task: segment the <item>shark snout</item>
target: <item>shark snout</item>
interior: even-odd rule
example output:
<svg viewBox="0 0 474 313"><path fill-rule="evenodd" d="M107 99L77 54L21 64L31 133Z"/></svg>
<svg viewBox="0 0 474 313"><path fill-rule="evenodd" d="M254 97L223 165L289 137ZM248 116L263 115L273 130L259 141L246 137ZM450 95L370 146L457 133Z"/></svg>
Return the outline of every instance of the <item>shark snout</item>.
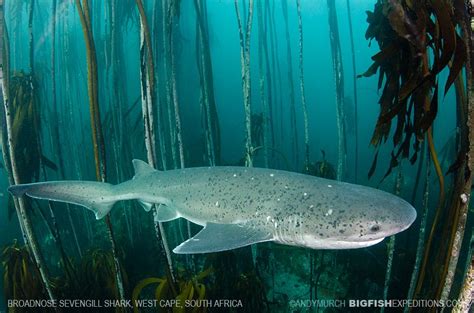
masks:
<svg viewBox="0 0 474 313"><path fill-rule="evenodd" d="M400 228L401 226L400 232L405 230L411 226L416 219L417 215L417 213L414 207L413 207L408 203L404 201L405 202L405 206L401 217Z"/></svg>
<svg viewBox="0 0 474 313"><path fill-rule="evenodd" d="M409 228L413 223L416 219L417 214L415 209L407 202L403 200L398 198L396 202L396 206L392 206L386 209L386 212L388 212L388 217L386 216L380 221L375 222L369 225L367 236L372 239L377 239L390 236L395 235Z"/></svg>

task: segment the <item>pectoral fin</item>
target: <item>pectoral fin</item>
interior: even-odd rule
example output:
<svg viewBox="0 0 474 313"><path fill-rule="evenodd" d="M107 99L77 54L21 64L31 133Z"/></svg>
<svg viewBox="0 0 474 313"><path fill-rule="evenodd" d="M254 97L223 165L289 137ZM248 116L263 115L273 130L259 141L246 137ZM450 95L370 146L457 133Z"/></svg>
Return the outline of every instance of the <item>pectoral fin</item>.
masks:
<svg viewBox="0 0 474 313"><path fill-rule="evenodd" d="M192 254L216 252L229 250L242 247L261 242L270 241L274 238L271 232L266 229L262 229L250 224L225 224L207 223L205 227L197 234L193 237L182 243L173 250L174 253L181 254Z"/></svg>
<svg viewBox="0 0 474 313"><path fill-rule="evenodd" d="M156 216L154 217L156 221L161 222L166 222L171 221L180 217L180 216L177 210L171 206L163 205L160 204L157 210Z"/></svg>
<svg viewBox="0 0 474 313"><path fill-rule="evenodd" d="M146 202L144 201L138 200L138 201L145 211L148 212L153 208L153 203Z"/></svg>

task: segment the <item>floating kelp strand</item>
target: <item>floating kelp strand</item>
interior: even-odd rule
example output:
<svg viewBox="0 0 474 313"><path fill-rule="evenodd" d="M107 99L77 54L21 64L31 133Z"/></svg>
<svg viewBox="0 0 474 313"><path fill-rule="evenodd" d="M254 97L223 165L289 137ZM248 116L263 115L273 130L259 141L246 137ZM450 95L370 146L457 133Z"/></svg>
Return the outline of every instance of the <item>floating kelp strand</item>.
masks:
<svg viewBox="0 0 474 313"><path fill-rule="evenodd" d="M460 195L462 202L460 210L462 217L457 227L462 226L462 229L456 229L460 231L459 236L463 237L464 227L462 223L465 223L465 216L468 211L471 196L472 172L474 168L474 150L471 145L474 140L472 130L474 126L474 78L473 74L474 64L474 50L472 46L474 42L474 32L469 30L469 27L465 21L462 21L461 27L466 45L467 54L466 69L466 79L467 85L466 102L467 110L466 114L467 120L468 139L471 144L468 146L466 167L469 174L464 186L464 192ZM474 284L474 265L472 257L473 252L472 245L474 235L471 235L471 239L470 256L467 260L468 268L462 288L459 296L459 300L452 312L467 312L472 304ZM459 251L458 247L454 247L455 252ZM471 15L471 28L473 19ZM462 242L462 238L458 242Z"/></svg>
<svg viewBox="0 0 474 313"><path fill-rule="evenodd" d="M204 150L205 156L203 156L203 161L206 161L212 164L212 160L211 151L208 134L208 129L206 119L207 119L205 110L204 90L203 92L204 84L204 80L202 68L202 50L200 36L199 15L198 8L196 8L196 2L194 1L197 18L196 19L195 45L195 58L197 70L199 77L199 99L198 101L199 105L199 109L201 120L201 126L203 130L204 146Z"/></svg>
<svg viewBox="0 0 474 313"><path fill-rule="evenodd" d="M172 5L169 0L162 0L162 26L163 48L164 52L163 57L163 69L165 77L165 83L166 105L168 127L168 133L170 140L170 145L172 164L172 168L177 168L178 164L178 160L176 148L176 133L173 120L173 105L171 85L170 62L171 29L172 25L171 23Z"/></svg>
<svg viewBox="0 0 474 313"><path fill-rule="evenodd" d="M195 8L197 17L196 20L196 37L195 41L196 45L196 62L199 76L200 84L200 94L199 99L201 118L201 124L204 130L205 151L207 156L207 160L210 166L215 166L215 161L214 150L211 145L212 137L209 120L210 120L208 103L205 78L205 74L203 72L203 67L205 66L203 60L203 32L200 20L202 19L200 10L201 10L199 2L195 0L194 3Z"/></svg>
<svg viewBox="0 0 474 313"><path fill-rule="evenodd" d="M30 0L28 11L28 26L29 46L29 60L30 72L33 78L34 70L34 44L33 46L34 38L33 26L34 8L34 0Z"/></svg>
<svg viewBox="0 0 474 313"><path fill-rule="evenodd" d="M124 129L129 129L128 119L124 117L123 108L125 102L126 93L123 82L126 74L121 72L123 60L123 52L122 48L123 38L122 24L119 16L120 12L118 8L117 0L112 0L107 7L110 18L109 28L110 40L104 40L111 43L107 45L110 55L110 60L108 69L110 85L113 86L110 90L110 98L109 102L114 104L111 109L113 128L111 136L112 148L114 155L116 161L114 165L118 183L129 176L124 173L127 168L121 165L127 162L131 159L131 155L128 150L125 150L125 144ZM124 217L127 231L129 235L128 239L131 245L135 246L133 216L131 210L133 205L121 203L121 206L124 211Z"/></svg>
<svg viewBox="0 0 474 313"><path fill-rule="evenodd" d="M57 10L57 0L53 0L52 3L51 33L51 94L52 116L53 122L51 127L52 129L52 135L54 138L55 142L54 146L56 150L57 158L59 166L59 170L64 176L65 168L62 150L59 132L60 123L58 103L57 102L56 79L56 32Z"/></svg>
<svg viewBox="0 0 474 313"><path fill-rule="evenodd" d="M268 122L271 126L269 129L271 141L271 148L275 148L276 144L275 137L276 139L275 128L272 121L280 119L280 141L283 142L283 121L286 116L283 115L283 109L282 92L283 88L280 62L278 56L279 47L278 42L278 38L276 33L275 12L275 1L265 0L267 17L266 19L270 36L270 40L272 64L272 74L275 78L271 80L273 84L272 90L274 90L272 105L274 116L271 116ZM274 157L274 150L272 150L272 157ZM278 100L278 106L276 105Z"/></svg>
<svg viewBox="0 0 474 313"><path fill-rule="evenodd" d="M207 19L207 11L205 8L205 3L201 4L201 0L194 0L194 4L196 9L197 19L197 32L199 49L197 49L200 66L198 66L202 80L202 90L204 105L204 122L205 127L207 151L211 165L215 165L220 156L220 138L217 114L211 114L215 111L216 113L212 72L212 65L210 53ZM212 127L215 123L216 127Z"/></svg>
<svg viewBox="0 0 474 313"><path fill-rule="evenodd" d="M96 76L95 55L93 51L92 51L94 47L92 42L89 21L87 20L88 14L84 13L87 11L87 1L85 1L84 10L81 4L81 0L75 0L76 5L82 26L86 47L88 81L88 89L90 105L90 114L94 154L96 174L98 178L104 177L104 170L102 154L99 151L99 138L96 120L97 119L96 104L97 97Z"/></svg>
<svg viewBox="0 0 474 313"><path fill-rule="evenodd" d="M177 80L174 41L175 43L174 32L174 19L179 8L175 7L175 6L180 4L175 1L171 1L170 3L168 19L169 19L169 27L168 31L169 45L170 50L169 53L170 57L171 83L172 100L173 104L174 120L174 126L169 128L174 129L175 139L177 140L172 142L173 145L177 143L179 155L179 168L185 168L184 151L182 135L181 119L179 107L178 91ZM187 228L188 238L192 237L190 221L186 221ZM192 255L191 258L194 259Z"/></svg>
<svg viewBox="0 0 474 313"><path fill-rule="evenodd" d="M2 145L3 155L7 157L11 166L10 181L14 184L20 183L18 168L16 162L14 150L15 144L12 137L12 117L10 109L9 96L9 86L5 85L7 82L4 78L6 73L9 73L9 70L5 70L5 66L9 65L8 61L4 62L9 58L7 30L4 18L4 1L0 0L0 25L1 29L0 38L0 62L2 63L0 67L0 88L2 89L3 101L3 117L5 121L6 141L2 140ZM48 273L32 228L31 223L26 211L26 206L24 198L20 196L15 202L15 206L17 213L22 234L26 245L27 245L40 274L42 282L50 300L55 300L56 298L53 292Z"/></svg>
<svg viewBox="0 0 474 313"><path fill-rule="evenodd" d="M358 180L359 158L359 147L358 124L358 104L357 81L357 73L355 52L354 39L352 21L352 15L351 11L350 0L346 0L346 5L348 13L348 18L349 32L351 51L352 60L353 80L354 114L354 135L355 145L354 166L355 164L354 171L354 181L356 184Z"/></svg>
<svg viewBox="0 0 474 313"><path fill-rule="evenodd" d="M393 235L389 237L389 241L386 246L388 254L387 259L387 263L384 282L383 296L383 300L387 301L389 289L391 281L393 265L393 261L395 249L396 239ZM399 170L396 177L395 186L395 193L398 197L401 192L401 188L403 179L402 172L402 168L403 167L399 166ZM386 307L382 306L380 312L383 313Z"/></svg>
<svg viewBox="0 0 474 313"><path fill-rule="evenodd" d="M174 14L171 14L170 21L170 52L171 74L171 84L172 94L174 113L176 136L178 146L179 156L179 164L180 168L185 168L184 152L182 134L181 119L179 107L178 90L176 72L176 67L175 54L173 30L174 20ZM175 5L174 1L172 5Z"/></svg>
<svg viewBox="0 0 474 313"><path fill-rule="evenodd" d="M419 160L418 161L418 167L417 169L415 182L411 198L411 203L415 203L418 192L418 190L422 175L422 171L423 167L425 164L425 158L427 154L425 153L421 153L421 156ZM425 145L423 146L424 148L422 149L425 149Z"/></svg>
<svg viewBox="0 0 474 313"><path fill-rule="evenodd" d="M336 97L336 121L338 132L338 151L337 176L337 180L342 180L344 177L346 169L346 140L344 122L344 77L342 57L339 35L338 24L335 0L327 0L328 10L330 37L330 42L332 57L333 69Z"/></svg>
<svg viewBox="0 0 474 313"><path fill-rule="evenodd" d="M98 84L97 61L95 51L94 41L92 33L88 2L87 0L82 2L82 6L80 0L75 0L76 7L80 18L83 33L86 46L86 51L88 70L88 86L90 110L91 126L94 146L93 147L95 159L97 181L106 182L105 145L102 133L101 121L98 100ZM119 295L122 300L125 298L123 283L123 279L120 265L117 254L116 245L110 215L107 215L105 219L114 260L116 282Z"/></svg>
<svg viewBox="0 0 474 313"><path fill-rule="evenodd" d="M155 70L155 79L156 83L155 94L154 96L158 105L156 112L156 119L158 123L157 127L159 147L161 164L163 170L167 170L167 152L166 143L164 138L164 134L165 128L163 125L164 124L163 113L164 108L166 105L166 100L163 102L159 95L160 91L161 78L157 70ZM157 1L154 1L153 4L152 27L152 38L157 38L158 36L158 14L159 10L158 8ZM159 51L159 43L158 39L156 39L151 41L154 45L153 51ZM155 66L158 68L158 65Z"/></svg>
<svg viewBox="0 0 474 313"><path fill-rule="evenodd" d="M266 97L265 104L268 113L263 115L263 122L267 124L267 128L266 126L268 137L266 149L267 150L274 146L275 138L274 120L275 122L274 97L274 89L273 78L271 70L271 60L270 55L271 51L268 43L269 27L267 10L266 9L268 4L266 0L259 0L258 4L261 8L257 8L260 12L260 19L263 15L262 25L261 29L259 26L259 38L262 42L263 56L265 71L264 77L266 89ZM265 11L262 8L263 1L265 4ZM262 34L260 36L260 28ZM255 147L252 151L255 152ZM259 48L259 54L260 52L260 46ZM272 155L274 154L272 151Z"/></svg>
<svg viewBox="0 0 474 313"><path fill-rule="evenodd" d="M122 46L123 40L123 33L120 28L121 26L117 5L118 5L117 0L112 0L110 4L110 53L111 81L113 88L111 88L112 93L111 98L115 104L113 112L115 118L116 128L115 133L117 145L118 156L120 160L120 164L122 164L124 159L124 142L125 138L124 133L124 129L128 129L128 122L124 115L123 111L126 94L125 88L118 86L123 86L123 77L119 70L123 68L120 66L123 61L123 50ZM123 127L119 127L119 125L123 125ZM122 167L120 167L122 173Z"/></svg>
<svg viewBox="0 0 474 313"><path fill-rule="evenodd" d="M287 83L289 90L290 112L290 128L292 131L292 138L291 140L292 144L291 149L293 152L293 160L295 164L299 164L299 156L298 133L298 128L296 122L295 90L293 78L293 59L292 55L291 42L288 19L288 8L287 1L281 1L282 6L283 16L285 27L286 48L287 60Z"/></svg>
<svg viewBox="0 0 474 313"><path fill-rule="evenodd" d="M209 90L208 95L210 107L210 117L212 121L212 127L214 138L213 137L214 148L214 152L217 165L221 164L221 136L220 119L218 114L217 105L215 98L214 77L213 72L214 72L212 64L210 41L208 15L207 0L202 0L202 16L204 24L204 32L205 36L203 37L205 40L204 54L207 67L205 67L207 79L207 85Z"/></svg>
<svg viewBox="0 0 474 313"><path fill-rule="evenodd" d="M263 51L264 49L263 44L264 38L266 34L263 27L262 6L262 1L258 1L257 4L258 34L259 35L258 44L258 56L259 78L259 82L260 100L262 108L263 120L263 150L264 166L268 167L269 164L267 148L269 143L268 138L268 121L271 120L271 116L269 116L268 104L266 100L265 85L265 77L263 59L264 58Z"/></svg>
<svg viewBox="0 0 474 313"><path fill-rule="evenodd" d="M143 120L145 128L145 142L148 164L156 169L155 139L154 130L152 122L153 118L153 103L152 97L154 84L153 82L155 77L154 73L154 69L150 70L150 68L154 67L153 58L153 54L148 23L143 4L141 0L135 0L139 11L140 18L141 60L141 76L142 108ZM163 225L154 218L155 230L155 234L165 256L170 277L173 284L175 282L173 265ZM153 214L157 215L157 205L153 205ZM145 44L146 46L146 55L145 52Z"/></svg>
<svg viewBox="0 0 474 313"><path fill-rule="evenodd" d="M301 103L303 112L304 128L304 147L305 145L304 154L304 167L306 171L308 171L310 162L309 137L308 112L306 102L305 90L304 77L303 49L303 27L301 9L301 0L296 0L297 8L298 21L299 39L299 71L300 69L299 77L300 83Z"/></svg>
<svg viewBox="0 0 474 313"><path fill-rule="evenodd" d="M60 138L60 130L59 132L60 125L59 110L57 101L56 78L56 21L58 20L57 9L57 0L53 0L51 9L52 13L51 24L51 93L52 117L53 123L51 123L52 145L55 149L59 166L59 171L61 179L65 179L65 168L63 155L63 151ZM69 204L66 204L67 212L75 244L80 257L82 257L82 251L79 242L75 226L72 220L70 208ZM58 231L56 219L49 203L50 211L50 215L53 222L53 226L56 232ZM59 232L52 237L58 237L54 239L58 241L61 249L61 253L64 253ZM44 168L43 171L46 176Z"/></svg>
<svg viewBox="0 0 474 313"><path fill-rule="evenodd" d="M422 208L423 212L421 218L419 230L418 234L418 238L414 264L413 269L411 276L408 294L407 295L407 299L410 300L414 299L414 295L416 284L418 278L420 267L421 262L423 257L423 253L425 246L425 236L428 218L429 208L430 183L431 171L431 167L429 153L426 148L426 139L425 142L424 147L422 150L422 158L419 163L425 163L421 161L425 158L423 155L427 154L426 159L426 169L424 187L422 202ZM404 309L405 313L409 312L410 309L407 305ZM423 165L419 165L420 167Z"/></svg>
<svg viewBox="0 0 474 313"><path fill-rule="evenodd" d="M72 88L69 68L67 58L71 55L70 40L70 36L66 36L62 42L63 44L61 48L64 53L61 54L62 67L64 70L59 72L63 75L64 89L59 89L58 92L64 92L64 95L58 99L63 99L64 103L64 110L60 111L63 113L63 120L75 121L72 102L71 99L75 96L71 94L71 90L77 91ZM81 214L83 224L85 225L87 240L89 242L93 242L94 240L93 232L90 219L86 212L84 210ZM61 33L68 33L70 28L69 21L69 10L63 9L61 15L56 14L61 17L62 24ZM82 179L82 175L80 169L80 159L74 157L72 159L73 171L76 179ZM69 153L72 155L79 155L78 145L70 145ZM72 219L71 207L67 204L66 209L69 222L71 225L71 229L76 227L71 223ZM83 129L81 126L82 136L84 138ZM65 6L65 2L60 5ZM73 2L71 6L75 6Z"/></svg>
<svg viewBox="0 0 474 313"><path fill-rule="evenodd" d="M465 108L463 112L466 112L467 124L462 131L461 149L465 149L467 157L466 165L464 169L460 171L459 175L463 178L462 185L459 191L455 190L453 202L457 204L457 208L454 211L453 225L456 225L451 231L451 235L449 249L444 263L443 276L443 280L438 289L436 294L440 299L444 300L448 299L451 289L460 254L465 231L469 207L470 195L472 191L472 180L473 182L472 172L474 169L474 149L472 145L474 141L474 78L473 74L474 56L474 52L472 46L474 37L472 32L468 31L464 20L462 26L464 39L470 46L466 47L467 51L466 70L467 94L464 96L462 88L457 88L458 98L460 102L458 105ZM462 75L457 75L457 86L462 85Z"/></svg>
<svg viewBox="0 0 474 313"><path fill-rule="evenodd" d="M471 235L470 245L470 250L468 254L466 266L463 277L464 277L464 281L461 288L459 295L458 300L452 312L455 313L461 313L468 312L472 304L472 300L474 292L474 261L473 257L474 235L474 231Z"/></svg>
<svg viewBox="0 0 474 313"><path fill-rule="evenodd" d="M395 236L390 236L389 241L387 244L387 249L388 255L387 260L387 264L384 281L383 298L386 302L388 298L388 293L391 280L392 271L393 265L393 260L395 248L395 242L396 244ZM380 310L381 313L383 313L386 307L382 306Z"/></svg>
<svg viewBox="0 0 474 313"><path fill-rule="evenodd" d="M63 58L65 79L65 90L72 90L71 78L71 74L69 70L68 56L72 54L71 44L69 36L66 36L63 42L64 44L63 49L64 53L62 54ZM66 99L65 110L68 115L65 120L75 121L75 115L73 111L74 107L72 103L72 96L65 92L64 97ZM94 240L93 231L90 219L86 212L82 213L84 223L85 223L87 232L88 240L92 241ZM77 178L80 179L82 178L80 159L73 158L73 163L75 167L75 173ZM68 10L65 10L66 14L62 17L64 18L63 33L69 32L71 27L69 23L69 14L67 14ZM70 146L70 153L73 155L79 155L79 151L77 145ZM81 138L85 138L83 129L81 126L80 130ZM79 96L80 92L79 90L75 90L77 94L74 96ZM81 117L80 121L80 125L83 125ZM73 5L77 5L76 1ZM88 92L89 90L89 84L88 86ZM97 167L96 170L97 173Z"/></svg>
<svg viewBox="0 0 474 313"><path fill-rule="evenodd" d="M277 93L275 80L276 80L275 73L276 75L275 62L275 44L273 34L273 29L272 16L270 8L270 4L268 0L260 0L265 3L263 8L264 16L264 28L265 37L265 54L268 84L267 88L271 93L268 103L270 115L269 114L269 119L271 135L271 146L274 147L275 145L275 123L278 119L278 114L276 104Z"/></svg>
<svg viewBox="0 0 474 313"><path fill-rule="evenodd" d="M471 171L474 160L474 151L469 146L473 141L471 129L474 110L467 101L457 103L460 116L459 122L460 126L460 153L464 154L463 162L456 171L454 175L451 199L447 211L444 202L444 177L437 156L433 141L432 126L428 126L427 133L429 147L440 185L440 197L426 247L420 274L415 291L415 297L422 291L422 287L429 284L428 288L423 296L441 299L443 295L443 290L449 290L451 285L450 279L452 267L458 260L460 245L464 231L465 220L463 214L467 209L472 182ZM432 106L437 106L438 85L436 81L434 95L424 95L424 110L430 112ZM441 242L437 251L433 252L433 239L435 232L440 226L442 231L442 237L450 239ZM428 73L429 65L427 53L423 53L422 57L424 74ZM467 56L466 69L469 77L470 73L469 55ZM435 273L429 277L425 280L425 272ZM443 264L440 271L434 264ZM439 223L442 218L444 223ZM435 254L433 259L430 255ZM455 33L454 28L451 33Z"/></svg>
<svg viewBox="0 0 474 313"><path fill-rule="evenodd" d="M136 0L137 5L140 17L140 73L142 108L142 113L144 128L144 137L148 162L152 167L157 168L155 145L155 135L153 119L154 119L153 112L154 77L155 78L154 72L153 51L152 52L150 33L146 15L144 9L143 4L141 0Z"/></svg>
<svg viewBox="0 0 474 313"><path fill-rule="evenodd" d="M431 159L433 163L438 179L440 188L438 204L435 215L427 241L425 247L424 255L420 270L420 274L418 280L414 295L415 299L421 290L426 271L426 267L428 263L433 237L438 223L441 216L441 212L444 207L445 198L444 183L444 178L434 145L433 137L432 132L432 128L430 127L427 132L427 136L428 146L430 153Z"/></svg>
<svg viewBox="0 0 474 313"><path fill-rule="evenodd" d="M30 56L29 60L30 68L30 100L35 104L32 104L32 110L37 112L35 89L36 88L33 80L35 73L34 44L33 20L34 14L34 0L31 0L28 10L28 26L29 46ZM60 253L60 261L64 268L66 275L70 277L70 263L64 251L61 238L59 234L58 226L54 212L50 201L48 204L49 214L53 225L49 224L44 214L41 215ZM35 130L37 150L39 155L43 155L41 143L39 124L39 113L33 113L33 125L31 125ZM52 90L55 94L54 56L54 45L51 50L52 84ZM53 38L55 37L56 1L53 1L53 27L52 31ZM40 156L39 166L43 173L43 179L47 181L45 165ZM54 93L53 98L53 110L57 113L54 117L56 122L58 121L56 101ZM59 135L58 133L57 141L57 145L59 148ZM73 233L76 239L78 239L73 227ZM60 149L58 155L60 159L62 155ZM51 128L58 130L58 126L54 127ZM52 45L56 42L52 39ZM43 213L40 207L39 211Z"/></svg>
<svg viewBox="0 0 474 313"><path fill-rule="evenodd" d="M241 65L242 83L246 131L246 147L245 158L247 166L253 166L252 151L252 141L251 110L251 100L250 55L250 40L253 16L253 0L249 0L247 24L244 33L239 7L239 1L235 0L234 2L237 18L240 42L240 53Z"/></svg>

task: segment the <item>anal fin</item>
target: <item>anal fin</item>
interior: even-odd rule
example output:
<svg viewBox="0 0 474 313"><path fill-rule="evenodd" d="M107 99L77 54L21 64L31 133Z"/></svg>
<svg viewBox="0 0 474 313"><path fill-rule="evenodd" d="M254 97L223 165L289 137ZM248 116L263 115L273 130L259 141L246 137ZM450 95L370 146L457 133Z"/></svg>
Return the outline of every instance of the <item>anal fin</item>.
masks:
<svg viewBox="0 0 474 313"><path fill-rule="evenodd" d="M250 224L227 224L207 223L205 227L197 234L193 237L182 243L173 250L174 253L181 254L194 254L224 251L238 248L261 242L269 241L273 240L273 236L269 230L256 227Z"/></svg>

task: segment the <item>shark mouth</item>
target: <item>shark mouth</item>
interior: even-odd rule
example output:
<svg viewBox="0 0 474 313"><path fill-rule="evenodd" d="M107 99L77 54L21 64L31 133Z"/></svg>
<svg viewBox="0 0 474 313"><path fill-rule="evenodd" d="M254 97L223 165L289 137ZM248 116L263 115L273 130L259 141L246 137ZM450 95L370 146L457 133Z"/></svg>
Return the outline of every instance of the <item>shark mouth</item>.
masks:
<svg viewBox="0 0 474 313"><path fill-rule="evenodd" d="M377 244L385 239L385 237L383 237L381 238L372 240L364 241L337 241L338 244L341 244L341 246L348 245L346 246L350 246L346 249L353 249L369 247Z"/></svg>
<svg viewBox="0 0 474 313"><path fill-rule="evenodd" d="M368 247L379 243L385 239L385 237L379 238L374 240L362 241L355 241L333 240L323 240L306 245L307 247L315 249L355 249Z"/></svg>

